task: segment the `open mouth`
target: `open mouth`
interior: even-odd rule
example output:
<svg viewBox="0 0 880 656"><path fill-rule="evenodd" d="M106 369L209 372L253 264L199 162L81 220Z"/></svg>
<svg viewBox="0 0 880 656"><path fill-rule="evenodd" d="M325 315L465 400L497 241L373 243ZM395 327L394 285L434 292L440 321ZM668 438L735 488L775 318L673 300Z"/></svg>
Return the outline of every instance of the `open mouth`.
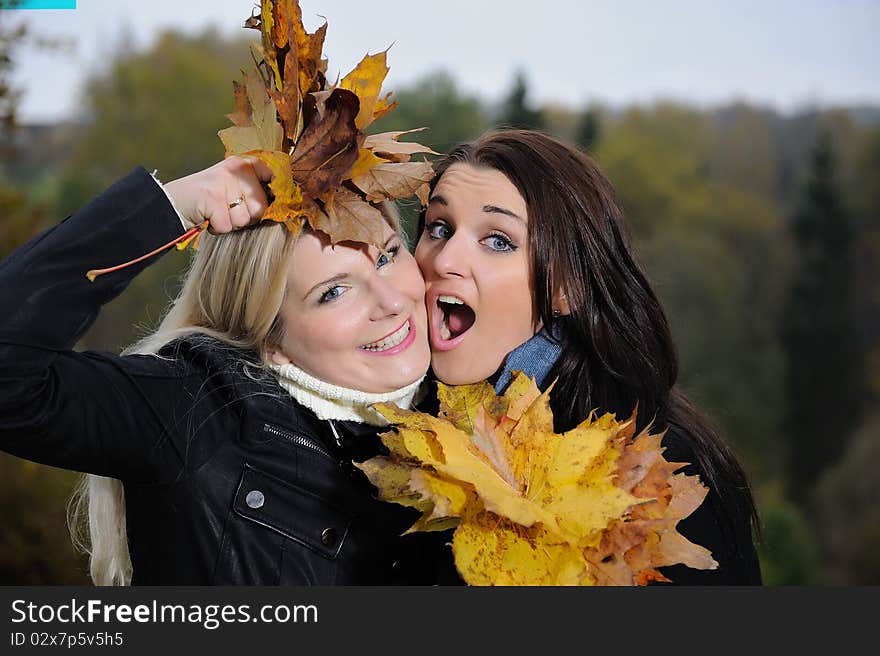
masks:
<svg viewBox="0 0 880 656"><path fill-rule="evenodd" d="M386 354L393 354L402 351L414 341L415 335L415 330L411 317L401 326L397 330L377 341L359 347L369 353L385 355Z"/></svg>
<svg viewBox="0 0 880 656"><path fill-rule="evenodd" d="M436 315L438 320L436 324L438 338L441 343L455 342L467 332L475 324L476 315L472 308L461 299L450 295L438 295L437 300L437 306L440 312Z"/></svg>

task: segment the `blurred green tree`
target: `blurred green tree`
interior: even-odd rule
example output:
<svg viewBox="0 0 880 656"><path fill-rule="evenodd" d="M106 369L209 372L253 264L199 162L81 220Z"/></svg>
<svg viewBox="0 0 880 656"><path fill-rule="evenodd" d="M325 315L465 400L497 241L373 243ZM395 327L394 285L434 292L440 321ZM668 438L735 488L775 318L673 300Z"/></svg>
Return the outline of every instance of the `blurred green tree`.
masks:
<svg viewBox="0 0 880 656"><path fill-rule="evenodd" d="M594 107L587 107L580 114L576 130L575 141L584 151L593 151L598 145L600 134L600 120L599 111Z"/></svg>
<svg viewBox="0 0 880 656"><path fill-rule="evenodd" d="M814 523L809 520L801 507L787 500L780 481L758 489L758 505L762 523L763 539L758 548L764 585L772 586L818 584L823 582L821 566L820 546L812 527Z"/></svg>
<svg viewBox="0 0 880 656"><path fill-rule="evenodd" d="M528 92L528 86L524 72L520 69L515 76L512 88L502 104L499 115L496 120L496 125L524 129L533 129L538 130L543 129L544 125L541 111L531 107L527 100Z"/></svg>
<svg viewBox="0 0 880 656"><path fill-rule="evenodd" d="M835 181L835 158L830 138L822 134L815 145L809 178L790 226L797 249L798 263L782 316L781 333L784 345L786 372L785 382L786 406L785 434L789 444L788 456L791 491L796 499L807 501L817 478L841 456L858 421L865 394L863 359L854 295L855 227Z"/></svg>
<svg viewBox="0 0 880 656"><path fill-rule="evenodd" d="M91 77L85 85L83 110L76 120L82 128L63 174L59 211L62 215L79 207L133 167L139 165L158 170L160 179L170 180L196 171L221 159L225 152L216 132L232 124L224 115L233 109L232 81L240 77L240 70L250 68L249 44L255 41L250 32L232 40L223 37L213 28L192 37L171 31L160 34L150 49L144 52L125 52L113 60L105 71Z"/></svg>
<svg viewBox="0 0 880 656"><path fill-rule="evenodd" d="M880 411L868 417L853 437L849 447L841 459L825 473L816 488L812 498L823 549L823 570L828 583L850 585L880 585L880 507L877 503L877 464L880 460Z"/></svg>
<svg viewBox="0 0 880 656"><path fill-rule="evenodd" d="M870 407L877 408L880 400L880 185L876 184L880 177L880 127L874 127L860 140L861 149L855 156L855 178L850 191L856 214L858 241L856 255L856 286L859 322L866 355L866 386Z"/></svg>

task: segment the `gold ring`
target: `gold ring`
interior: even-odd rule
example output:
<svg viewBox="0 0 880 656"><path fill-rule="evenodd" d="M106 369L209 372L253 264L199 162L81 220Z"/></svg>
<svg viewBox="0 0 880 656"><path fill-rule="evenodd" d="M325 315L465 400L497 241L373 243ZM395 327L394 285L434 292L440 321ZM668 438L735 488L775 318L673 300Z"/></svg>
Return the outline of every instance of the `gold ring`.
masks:
<svg viewBox="0 0 880 656"><path fill-rule="evenodd" d="M234 200L229 203L228 206L230 209L236 207L244 202L244 200L243 196L239 196Z"/></svg>

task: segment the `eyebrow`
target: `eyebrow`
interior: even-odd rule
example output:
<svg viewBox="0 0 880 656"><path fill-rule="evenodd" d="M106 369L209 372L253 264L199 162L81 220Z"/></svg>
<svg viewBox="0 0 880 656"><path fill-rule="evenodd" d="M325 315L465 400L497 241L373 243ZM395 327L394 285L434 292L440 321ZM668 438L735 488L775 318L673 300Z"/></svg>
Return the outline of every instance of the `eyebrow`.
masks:
<svg viewBox="0 0 880 656"><path fill-rule="evenodd" d="M303 296L303 300L305 300L317 289L323 286L328 285L332 283L339 282L345 279L350 275L348 272L344 272L335 275L327 279L317 283L309 289L307 293Z"/></svg>
<svg viewBox="0 0 880 656"><path fill-rule="evenodd" d="M482 207L482 211L488 213L499 213L504 215L509 216L522 222L524 222L524 219L512 211L507 209L492 205L486 205Z"/></svg>
<svg viewBox="0 0 880 656"><path fill-rule="evenodd" d="M310 288L307 293L303 296L303 300L305 300L317 289L323 286L329 285L329 284L342 281L350 276L350 272L343 272L317 283ZM398 233L393 233L384 244L386 252L388 247L388 246L394 239L399 237Z"/></svg>
<svg viewBox="0 0 880 656"><path fill-rule="evenodd" d="M486 213L496 213L506 215L525 223L525 220L513 211L493 205L484 205L481 210ZM450 205L443 195L436 194L430 198L429 205L435 202L441 205L446 206Z"/></svg>

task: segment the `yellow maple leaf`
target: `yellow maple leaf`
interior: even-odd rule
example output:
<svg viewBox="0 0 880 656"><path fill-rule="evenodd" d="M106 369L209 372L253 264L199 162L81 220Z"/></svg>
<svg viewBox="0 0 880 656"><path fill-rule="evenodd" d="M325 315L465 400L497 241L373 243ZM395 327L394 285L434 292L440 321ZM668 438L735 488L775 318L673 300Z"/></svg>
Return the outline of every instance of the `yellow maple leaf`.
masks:
<svg viewBox="0 0 880 656"><path fill-rule="evenodd" d="M438 384L439 417L382 404L374 407L396 427L381 436L390 455L369 460L360 465L383 499L420 509L423 517L409 530L436 530L456 525L452 546L456 565L465 582L475 585L639 585L666 580L656 568L678 563L703 570L718 567L707 550L688 541L675 530L676 524L699 506L708 491L695 476L675 473L684 463L668 463L662 456L661 437L646 430L635 436L635 413L623 422L612 415L590 416L576 428L561 435L554 433L548 391L541 393L532 379L517 371L504 395L498 396L487 382L453 387Z"/></svg>
<svg viewBox="0 0 880 656"><path fill-rule="evenodd" d="M360 110L355 120L358 129L362 130L374 121L374 111L380 95L383 82L389 70L386 61L387 50L373 55L366 55L356 67L339 82L339 87L353 92L360 98Z"/></svg>

